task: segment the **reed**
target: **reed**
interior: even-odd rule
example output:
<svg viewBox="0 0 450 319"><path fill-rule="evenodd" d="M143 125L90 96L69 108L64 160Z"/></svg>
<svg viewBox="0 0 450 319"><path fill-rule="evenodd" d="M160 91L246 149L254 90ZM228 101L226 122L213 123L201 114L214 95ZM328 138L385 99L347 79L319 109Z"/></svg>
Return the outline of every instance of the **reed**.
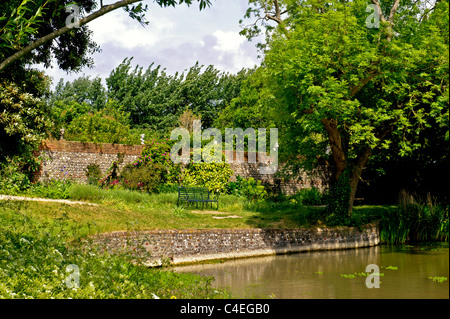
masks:
<svg viewBox="0 0 450 319"><path fill-rule="evenodd" d="M382 215L380 231L380 238L382 243L391 244L415 243L424 242L443 241L448 242L449 234L449 206L438 202L430 196L423 200L414 197L406 192L402 192L399 199L399 204L396 209L387 211Z"/></svg>

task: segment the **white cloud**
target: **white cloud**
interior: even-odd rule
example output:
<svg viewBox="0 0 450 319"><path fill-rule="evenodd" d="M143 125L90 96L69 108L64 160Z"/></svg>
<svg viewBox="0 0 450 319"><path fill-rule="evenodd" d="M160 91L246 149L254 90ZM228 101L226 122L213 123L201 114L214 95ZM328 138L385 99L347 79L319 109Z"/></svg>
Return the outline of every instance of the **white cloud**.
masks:
<svg viewBox="0 0 450 319"><path fill-rule="evenodd" d="M172 8L161 8L155 3L149 3L149 11L146 17L150 23L143 28L137 21L132 19L121 9L107 14L91 22L88 26L93 32L93 39L101 48L103 52L92 54L95 65L93 69L84 68L80 74L67 74L57 68L44 70L54 78L53 86L62 77L66 80L72 80L84 73L93 77L98 76L105 79L116 66L127 57L134 57L133 65L138 64L146 69L153 62L160 65L170 73L181 72L193 66L197 61L202 65L211 65L222 71L235 73L245 67L252 67L259 62L256 49L254 43L249 43L244 37L239 35L240 30L238 21L245 13L246 3L238 0L217 0L212 2L212 6L200 12L195 4L190 7L183 5Z"/></svg>
<svg viewBox="0 0 450 319"><path fill-rule="evenodd" d="M89 28L93 31L93 39L100 45L108 43L112 44L116 44L124 48L129 49L146 46L154 46L163 38L169 34L176 24L164 17L154 17L149 25L144 27L135 20L133 20L122 10L117 10L98 19L93 21L89 24Z"/></svg>
<svg viewBox="0 0 450 319"><path fill-rule="evenodd" d="M238 53L240 47L242 43L246 41L245 37L244 37L233 31L226 31L218 30L213 33L213 35L218 39L217 44L213 46L213 50L214 49L218 51L223 51L233 53Z"/></svg>

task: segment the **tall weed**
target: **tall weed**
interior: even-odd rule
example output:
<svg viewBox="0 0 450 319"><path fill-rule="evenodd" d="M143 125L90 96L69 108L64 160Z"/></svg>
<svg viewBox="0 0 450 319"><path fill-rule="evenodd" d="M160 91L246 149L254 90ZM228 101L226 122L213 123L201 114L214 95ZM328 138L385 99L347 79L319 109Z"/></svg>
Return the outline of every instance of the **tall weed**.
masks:
<svg viewBox="0 0 450 319"><path fill-rule="evenodd" d="M399 204L396 210L387 211L382 217L381 222L381 229L380 234L382 242L390 244L401 244L409 242L448 241L449 233L449 206L437 202L429 196L424 200L417 199L413 196L405 192L402 192L399 199Z"/></svg>

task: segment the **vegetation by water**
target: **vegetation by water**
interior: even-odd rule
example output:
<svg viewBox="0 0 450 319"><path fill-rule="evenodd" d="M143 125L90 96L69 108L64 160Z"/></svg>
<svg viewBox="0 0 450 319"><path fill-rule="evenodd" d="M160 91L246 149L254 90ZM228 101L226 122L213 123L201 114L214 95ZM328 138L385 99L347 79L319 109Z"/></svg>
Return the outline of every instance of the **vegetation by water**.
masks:
<svg viewBox="0 0 450 319"><path fill-rule="evenodd" d="M188 274L181 274L144 267L139 259L131 259L126 254L116 255L101 254L88 244L80 245L81 236L75 236L79 231L74 223L69 223L67 218L57 218L52 221L43 221L27 215L22 212L1 205L0 210L0 298L109 298L217 298L230 297L223 292L210 288L213 278Z"/></svg>
<svg viewBox="0 0 450 319"><path fill-rule="evenodd" d="M390 244L403 244L407 242L448 241L449 235L449 207L435 202L429 198L426 201L415 198L408 194L404 193L397 208L393 210L386 211L383 215L381 221L380 237L382 242Z"/></svg>
<svg viewBox="0 0 450 319"><path fill-rule="evenodd" d="M444 276L431 276L433 277L428 277L428 279L430 279L434 281L435 282L442 283L448 280L448 278Z"/></svg>

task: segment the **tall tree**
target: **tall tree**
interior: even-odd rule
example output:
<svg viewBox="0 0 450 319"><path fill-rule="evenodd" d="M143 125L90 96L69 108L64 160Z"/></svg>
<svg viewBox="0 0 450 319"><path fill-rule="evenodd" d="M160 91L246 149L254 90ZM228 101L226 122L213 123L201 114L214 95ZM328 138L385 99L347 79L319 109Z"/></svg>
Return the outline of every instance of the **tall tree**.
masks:
<svg viewBox="0 0 450 319"><path fill-rule="evenodd" d="M291 162L302 161L303 165L318 163L319 159L332 165L335 194L341 196L337 203L329 206L330 211L339 210L351 214L357 187L364 169L375 150L384 149L406 156L421 147L418 138L428 128L437 126L448 135L448 68L449 64L448 45L448 1L435 1L432 6L425 6L423 1L387 1L383 6L376 0L372 0L372 16L366 1L330 1L304 0L290 6L289 27L275 30L269 42L264 63L267 83L274 97L273 102L279 125L286 127L284 149L291 155ZM429 138L441 141L445 136L436 135ZM372 18L379 19L379 28L375 25Z"/></svg>
<svg viewBox="0 0 450 319"><path fill-rule="evenodd" d="M167 130L177 126L178 118L185 110L189 109L201 116L204 127L209 127L222 109L235 97L239 94L242 80L246 78L248 72L244 69L237 74L221 73L211 65L205 68L197 63L181 74L170 75L160 66L151 65L144 71L143 67L137 66L132 68L130 59L125 59L110 75L106 80L108 88L108 97L116 100L125 107L126 111L130 113L130 118L133 126L149 127L154 130Z"/></svg>

